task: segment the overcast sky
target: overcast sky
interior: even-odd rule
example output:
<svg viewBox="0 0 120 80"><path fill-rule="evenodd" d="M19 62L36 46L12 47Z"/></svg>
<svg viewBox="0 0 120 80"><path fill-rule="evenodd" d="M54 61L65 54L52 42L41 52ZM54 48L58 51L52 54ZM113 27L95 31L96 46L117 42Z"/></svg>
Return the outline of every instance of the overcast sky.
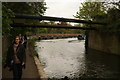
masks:
<svg viewBox="0 0 120 80"><path fill-rule="evenodd" d="M77 14L75 13L80 10L79 9L80 3L84 1L85 0L45 0L45 1L47 5L45 5L49 8L46 10L45 16L61 17L68 18L75 18L72 16Z"/></svg>

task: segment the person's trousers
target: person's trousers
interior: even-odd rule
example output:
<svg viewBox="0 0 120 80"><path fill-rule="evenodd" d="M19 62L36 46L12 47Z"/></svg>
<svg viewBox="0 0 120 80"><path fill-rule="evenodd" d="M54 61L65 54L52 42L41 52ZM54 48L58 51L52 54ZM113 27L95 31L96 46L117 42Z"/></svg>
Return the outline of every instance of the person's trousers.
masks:
<svg viewBox="0 0 120 80"><path fill-rule="evenodd" d="M13 80L21 80L22 74L22 64L13 64Z"/></svg>

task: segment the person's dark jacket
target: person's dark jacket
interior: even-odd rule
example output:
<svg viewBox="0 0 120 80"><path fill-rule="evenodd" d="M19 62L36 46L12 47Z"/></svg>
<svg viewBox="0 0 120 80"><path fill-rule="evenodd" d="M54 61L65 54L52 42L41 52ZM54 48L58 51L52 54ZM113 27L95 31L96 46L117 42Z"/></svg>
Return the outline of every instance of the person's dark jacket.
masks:
<svg viewBox="0 0 120 80"><path fill-rule="evenodd" d="M23 45L24 44L19 44L17 48L18 50L16 54L22 65L23 62L26 62L26 56L25 49ZM11 45L8 49L7 53L6 62L6 66L11 67L11 63L13 60L14 52L13 45Z"/></svg>

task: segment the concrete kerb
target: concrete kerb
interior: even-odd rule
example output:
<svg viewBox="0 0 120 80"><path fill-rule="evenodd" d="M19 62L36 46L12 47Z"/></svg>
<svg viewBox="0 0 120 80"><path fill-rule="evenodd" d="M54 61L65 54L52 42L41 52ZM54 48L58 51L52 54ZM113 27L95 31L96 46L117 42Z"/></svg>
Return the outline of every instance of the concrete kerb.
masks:
<svg viewBox="0 0 120 80"><path fill-rule="evenodd" d="M48 78L44 71L41 63L39 59L35 56L34 55L34 59L36 66L38 70L39 75L41 80L47 80Z"/></svg>

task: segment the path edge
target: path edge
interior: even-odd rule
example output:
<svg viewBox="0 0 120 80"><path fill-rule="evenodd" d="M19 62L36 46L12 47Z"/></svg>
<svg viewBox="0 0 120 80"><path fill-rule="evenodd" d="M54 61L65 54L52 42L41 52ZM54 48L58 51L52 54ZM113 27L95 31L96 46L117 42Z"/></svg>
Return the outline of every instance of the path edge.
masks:
<svg viewBox="0 0 120 80"><path fill-rule="evenodd" d="M39 76L41 80L47 80L48 79L47 75L46 75L44 70L40 61L37 57L37 56L32 57L34 58L35 64L37 68Z"/></svg>

